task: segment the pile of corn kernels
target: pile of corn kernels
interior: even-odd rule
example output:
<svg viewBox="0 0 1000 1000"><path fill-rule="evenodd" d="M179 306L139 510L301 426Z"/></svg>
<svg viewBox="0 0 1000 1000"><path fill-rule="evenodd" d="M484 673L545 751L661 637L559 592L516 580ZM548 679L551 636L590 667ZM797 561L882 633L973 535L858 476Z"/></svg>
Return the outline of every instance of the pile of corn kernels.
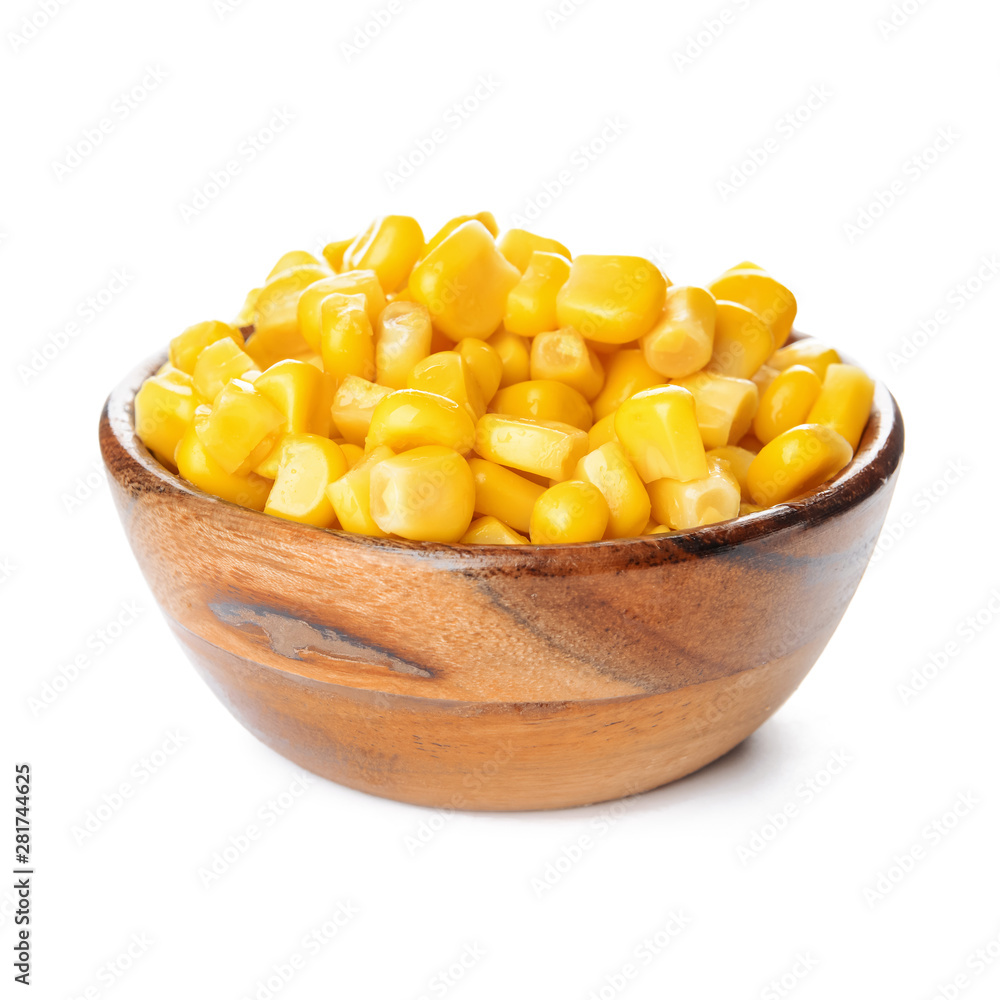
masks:
<svg viewBox="0 0 1000 1000"><path fill-rule="evenodd" d="M468 544L577 543L662 533L720 522L795 498L830 480L851 461L868 420L874 389L872 379L815 339L788 340L797 307L791 292L756 264L741 262L704 287L673 285L651 261L636 256L572 255L563 244L519 229L499 235L492 214L454 218L428 241L414 218L386 215L354 238L325 246L321 259L301 250L285 254L232 322L209 321L192 326L170 342L169 362L144 382L135 398L136 433L159 461L205 492L285 519L372 536Z"/></svg>

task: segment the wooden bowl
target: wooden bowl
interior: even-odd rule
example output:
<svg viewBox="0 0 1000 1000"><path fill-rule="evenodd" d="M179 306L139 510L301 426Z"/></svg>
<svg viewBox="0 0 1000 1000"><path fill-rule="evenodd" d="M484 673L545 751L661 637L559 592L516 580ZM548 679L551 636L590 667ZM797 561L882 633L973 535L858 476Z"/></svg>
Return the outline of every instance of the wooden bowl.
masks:
<svg viewBox="0 0 1000 1000"><path fill-rule="evenodd" d="M858 586L886 515L903 449L903 424L893 397L879 384L867 429L854 460L834 482L801 499L738 520L680 533L597 543L540 547L462 546L373 539L277 519L207 495L162 467L136 438L132 401L140 383L164 361L160 356L137 368L110 395L101 418L100 441L116 504L133 551L170 626L204 679L237 719L264 743L306 769L353 788L421 805L461 809L519 810L563 807L602 801L660 786L697 770L733 748L765 721L793 692L824 648Z"/></svg>

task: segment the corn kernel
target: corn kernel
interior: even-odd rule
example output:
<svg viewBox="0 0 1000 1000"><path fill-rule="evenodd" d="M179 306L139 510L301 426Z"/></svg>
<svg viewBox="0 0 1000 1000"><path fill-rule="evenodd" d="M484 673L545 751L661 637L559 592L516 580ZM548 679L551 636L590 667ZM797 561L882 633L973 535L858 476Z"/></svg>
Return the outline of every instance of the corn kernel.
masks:
<svg viewBox="0 0 1000 1000"><path fill-rule="evenodd" d="M488 212L484 212L474 215L464 215L456 217L450 220L427 242L423 252L423 257L425 257L458 228L465 223L472 221L478 221L483 225L494 239L498 236L499 229L492 213Z"/></svg>
<svg viewBox="0 0 1000 1000"><path fill-rule="evenodd" d="M465 338L456 345L455 349L464 360L478 383L484 404L488 405L497 392L503 375L503 362L498 352L485 341L474 338Z"/></svg>
<svg viewBox="0 0 1000 1000"><path fill-rule="evenodd" d="M853 451L849 442L827 425L806 423L786 431L762 447L748 471L748 486L753 501L763 506L783 503L810 490L831 479L851 461Z"/></svg>
<svg viewBox="0 0 1000 1000"><path fill-rule="evenodd" d="M762 270L755 267L730 269L708 287L715 298L741 304L756 314L771 331L774 348L780 348L787 340L797 312L797 303L791 291Z"/></svg>
<svg viewBox="0 0 1000 1000"><path fill-rule="evenodd" d="M308 350L310 346L299 330L298 311L300 297L308 286L331 276L328 269L317 265L303 264L282 272L264 285L256 299L251 318L254 331L247 341L245 349L262 370L277 361L296 356Z"/></svg>
<svg viewBox="0 0 1000 1000"><path fill-rule="evenodd" d="M387 447L379 446L368 453L347 472L327 486L327 494L341 528L347 532L385 538L386 534L372 518L370 502L370 482L371 470L382 461L393 457L394 453Z"/></svg>
<svg viewBox="0 0 1000 1000"><path fill-rule="evenodd" d="M207 321L189 327L170 341L169 350L170 365L188 374L193 374L198 355L209 345L223 338L231 339L239 347L244 347L244 339L239 330L229 324L218 321Z"/></svg>
<svg viewBox="0 0 1000 1000"><path fill-rule="evenodd" d="M341 440L337 442L339 445L347 463L348 469L352 469L365 458L364 448L355 444Z"/></svg>
<svg viewBox="0 0 1000 1000"><path fill-rule="evenodd" d="M596 419L601 419L611 414L627 399L638 392L664 383L663 377L649 366L642 351L638 349L620 349L609 357L605 364L606 376L604 386L593 402L594 415Z"/></svg>
<svg viewBox="0 0 1000 1000"><path fill-rule="evenodd" d="M751 380L720 375L709 372L700 372L685 378L675 380L674 384L689 390L694 397L697 423L706 449L737 443L749 430L758 405L758 389Z"/></svg>
<svg viewBox="0 0 1000 1000"><path fill-rule="evenodd" d="M255 368L254 360L230 337L225 337L210 344L199 353L193 372L193 387L200 397L207 402L212 402L227 381L232 378L243 378L246 373Z"/></svg>
<svg viewBox="0 0 1000 1000"><path fill-rule="evenodd" d="M521 382L500 390L493 399L491 408L494 412L521 418L569 424L586 432L592 425L592 410L584 397L576 390L561 382L541 379Z"/></svg>
<svg viewBox="0 0 1000 1000"><path fill-rule="evenodd" d="M279 275L296 267L304 265L323 266L319 260L309 252L298 250L284 254L277 262L265 280L269 281Z"/></svg>
<svg viewBox="0 0 1000 1000"><path fill-rule="evenodd" d="M383 444L397 452L432 445L454 450L463 455L471 450L476 439L475 424L467 409L452 399L427 391L410 388L391 392L376 405L366 439L366 451Z"/></svg>
<svg viewBox="0 0 1000 1000"><path fill-rule="evenodd" d="M650 517L651 506L646 487L619 444L610 441L586 455L578 462L573 479L591 482L602 492L609 510L609 518L604 538L632 537L641 534Z"/></svg>
<svg viewBox="0 0 1000 1000"><path fill-rule="evenodd" d="M509 229L497 239L498 250L523 274L527 271L535 252L542 252L552 255L559 255L568 262L571 258L569 250L561 243L553 239L542 237L521 229Z"/></svg>
<svg viewBox="0 0 1000 1000"><path fill-rule="evenodd" d="M718 458L728 462L731 472L736 479L740 487L741 499L746 502L751 499L748 483L748 474L749 468L756 456L755 452L746 449L737 445L727 445L715 448L707 452L707 458Z"/></svg>
<svg viewBox="0 0 1000 1000"><path fill-rule="evenodd" d="M323 249L322 254L328 265L334 272L338 272L342 269L344 257L348 248L354 243L354 237L348 239L336 241L327 244Z"/></svg>
<svg viewBox="0 0 1000 1000"><path fill-rule="evenodd" d="M423 304L429 309L434 325L455 342L467 337L485 339L493 334L502 321L508 293L520 280L520 273L498 250L492 236L481 222L474 220L461 224L414 267L409 280L409 288L414 300Z"/></svg>
<svg viewBox="0 0 1000 1000"><path fill-rule="evenodd" d="M192 376L176 368L171 369L146 379L135 396L134 405L134 416L136 432L145 445L161 463L171 468L175 466L174 453L181 438L192 422L200 400L194 389Z"/></svg>
<svg viewBox="0 0 1000 1000"><path fill-rule="evenodd" d="M349 375L370 379L376 374L374 333L365 308L365 298L362 294L350 295L335 292L329 294L322 300L320 309L321 347L324 371L339 381Z"/></svg>
<svg viewBox="0 0 1000 1000"><path fill-rule="evenodd" d="M371 515L382 531L412 540L423 541L458 542L468 529L473 515L475 491L472 473L467 462L458 452L447 447L432 445L419 447L378 463L371 468L370 481Z"/></svg>
<svg viewBox="0 0 1000 1000"><path fill-rule="evenodd" d="M753 424L754 434L762 442L766 443L792 427L807 422L810 412L820 393L821 381L813 370L801 365L793 365L778 374L763 393ZM826 422L818 420L808 420L808 422Z"/></svg>
<svg viewBox="0 0 1000 1000"><path fill-rule="evenodd" d="M778 370L765 362L753 375L751 379L757 387L761 397L776 377L780 374Z"/></svg>
<svg viewBox="0 0 1000 1000"><path fill-rule="evenodd" d="M503 388L509 385L526 380L530 377L530 342L524 337L501 328L485 342L497 351L502 363L503 371L499 387Z"/></svg>
<svg viewBox="0 0 1000 1000"><path fill-rule="evenodd" d="M321 315L322 303L328 295L336 292L345 295L363 295L365 300L364 306L370 324L374 327L386 306L385 296L374 270L351 270L314 282L303 291L297 305L297 319L301 336L312 350L318 353L321 349Z"/></svg>
<svg viewBox="0 0 1000 1000"><path fill-rule="evenodd" d="M759 512L768 508L749 502L741 502L740 506L739 515L742 517L748 514Z"/></svg>
<svg viewBox="0 0 1000 1000"><path fill-rule="evenodd" d="M486 407L479 384L471 368L457 351L444 351L429 356L417 364L407 376L407 387L446 397L466 409L473 421L482 416Z"/></svg>
<svg viewBox="0 0 1000 1000"><path fill-rule="evenodd" d="M514 530L495 517L489 516L484 516L473 521L466 532L459 541L464 544L495 545L507 545L528 544L528 538Z"/></svg>
<svg viewBox="0 0 1000 1000"><path fill-rule="evenodd" d="M667 378L677 378L689 375L703 368L712 358L716 317L716 301L710 292L698 286L671 286L667 290L664 308L652 329L642 337L641 345L646 361L652 370Z"/></svg>
<svg viewBox="0 0 1000 1000"><path fill-rule="evenodd" d="M268 497L264 512L290 520L322 527L332 527L336 519L334 511L327 494L327 487L347 471L347 461L339 446L327 438L312 434L289 433L282 438L277 461L277 475Z"/></svg>
<svg viewBox="0 0 1000 1000"><path fill-rule="evenodd" d="M424 237L418 222L411 217L390 215L374 221L365 231L359 234L345 253L343 264L347 269L370 269L376 271L381 287L387 292L395 292L406 283L411 270L424 250Z"/></svg>
<svg viewBox="0 0 1000 1000"><path fill-rule="evenodd" d="M199 421L197 412L194 423L200 440L209 454L227 474L243 475L251 470L270 452L281 433L284 417L281 411L250 384L234 378L223 387L204 419Z"/></svg>
<svg viewBox="0 0 1000 1000"><path fill-rule="evenodd" d="M675 530L690 529L734 518L739 515L740 495L739 485L729 466L728 462L717 457L711 457L707 459L708 476L686 482L669 479L663 479L649 485L653 516L657 521Z"/></svg>
<svg viewBox="0 0 1000 1000"><path fill-rule="evenodd" d="M321 434L325 437L329 429L329 406L326 402L326 385L323 373L310 363L293 359L276 363L258 376L253 383L254 389L271 402L284 415L280 434ZM257 473L271 479L277 477L281 440L279 439L271 450L254 468Z"/></svg>
<svg viewBox="0 0 1000 1000"><path fill-rule="evenodd" d="M406 387L407 376L414 366L430 354L432 328L429 311L423 306L409 301L397 301L387 305L377 320L375 349L377 383L396 389Z"/></svg>
<svg viewBox="0 0 1000 1000"><path fill-rule="evenodd" d="M571 425L560 422L539 421L489 413L480 419L476 428L476 451L483 458L530 474L561 481L568 478L588 449L588 438L585 432Z"/></svg>
<svg viewBox="0 0 1000 1000"><path fill-rule="evenodd" d="M530 359L530 375L532 380L553 380L562 382L575 389L587 399L592 399L600 392L604 382L604 369L599 357L576 330L568 328L541 333L532 340Z"/></svg>
<svg viewBox="0 0 1000 1000"><path fill-rule="evenodd" d="M379 402L393 391L390 387L377 384L356 376L348 375L337 388L331 407L332 421L338 431L346 440L354 445L363 446L369 429L374 411Z"/></svg>
<svg viewBox="0 0 1000 1000"><path fill-rule="evenodd" d="M558 292L568 279L571 265L566 258L557 254L538 251L532 257L518 284L511 290L507 298L504 315L504 325L507 330L521 335L532 336L558 327L556 303Z"/></svg>
<svg viewBox="0 0 1000 1000"><path fill-rule="evenodd" d="M808 423L823 424L838 432L856 450L868 421L874 394L874 382L865 372L856 366L844 364L830 364L827 369L820 392L806 418Z"/></svg>
<svg viewBox="0 0 1000 1000"><path fill-rule="evenodd" d="M176 465L181 476L204 492L245 507L260 511L264 509L272 485L271 481L251 472L245 475L227 473L212 457L202 443L197 433L196 425L200 418L196 417L180 439L175 452Z"/></svg>
<svg viewBox="0 0 1000 1000"><path fill-rule="evenodd" d="M542 494L536 502L532 512L530 524L530 539L533 544L567 544L597 541L603 538L608 525L609 515L608 505L601 491L590 482L569 480L551 487Z"/></svg>
<svg viewBox="0 0 1000 1000"><path fill-rule="evenodd" d="M750 379L763 363L767 361L773 350L773 338L769 327L753 312L740 304L718 299L716 303L716 322L712 357L705 369L709 371L738 378Z"/></svg>
<svg viewBox="0 0 1000 1000"><path fill-rule="evenodd" d="M758 454L763 446L762 442L752 433L748 433L737 443L739 447L749 451L755 455Z"/></svg>
<svg viewBox="0 0 1000 1000"><path fill-rule="evenodd" d="M592 451L604 444L613 441L619 444L614 425L616 411L608 414L595 422L588 432L590 450Z"/></svg>
<svg viewBox="0 0 1000 1000"><path fill-rule="evenodd" d="M529 530L531 512L539 496L545 491L545 487L531 481L508 468L482 458L473 457L468 460L475 482L475 499L474 508L476 513L495 517L519 532L525 532Z"/></svg>
<svg viewBox="0 0 1000 1000"><path fill-rule="evenodd" d="M704 449L696 417L695 400L688 390L672 385L643 390L623 403L615 414L615 430L622 447L646 484L662 478L669 478L684 481L703 478L708 474Z"/></svg>
<svg viewBox="0 0 1000 1000"><path fill-rule="evenodd" d="M842 362L838 352L813 338L803 338L776 350L767 364L780 372L793 365L802 365L812 369L822 381L830 364Z"/></svg>

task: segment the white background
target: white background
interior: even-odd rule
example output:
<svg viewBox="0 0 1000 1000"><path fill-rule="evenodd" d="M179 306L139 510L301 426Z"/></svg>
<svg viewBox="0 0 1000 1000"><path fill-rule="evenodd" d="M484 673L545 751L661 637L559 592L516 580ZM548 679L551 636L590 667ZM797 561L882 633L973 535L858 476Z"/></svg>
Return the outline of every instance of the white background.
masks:
<svg viewBox="0 0 1000 1000"><path fill-rule="evenodd" d="M72 0L29 38L22 17L45 21L41 3L9 0L0 15L3 128L0 265L3 277L2 468L3 759L34 765L34 988L38 997L591 997L665 998L996 997L1000 989L998 725L997 324L1000 204L997 191L998 6L985 0L907 0L891 26L893 0L634 3L588 0L557 20L544 0L401 2L365 49L344 50L381 0L140 3ZM574 251L646 253L677 282L703 282L745 257L764 264L799 295L799 327L831 341L889 383L905 414L908 448L882 548L831 644L791 702L742 746L699 774L621 805L530 815L441 815L315 781L269 826L266 803L295 787L296 769L245 733L200 681L168 633L127 548L99 469L96 428L102 399L125 372L195 320L230 317L282 252L348 236L386 210L417 215L430 233L450 215L484 209L562 240ZM205 887L197 872L253 823L264 833L219 880ZM74 833L123 781L133 793L93 835ZM41 710L33 702L80 652L90 665ZM303 943L343 903L358 911L330 942ZM445 137L402 184L390 177L437 128ZM948 642L955 654L915 695L902 690ZM666 926L673 911L685 925L649 962L641 942ZM7 877L0 891L5 981L13 930ZM142 610L109 647L99 635L132 601ZM757 852L753 837L789 805L795 815ZM176 732L184 742L150 776L145 761ZM469 947L482 953L455 983L439 978ZM11 805L4 804L3 870L12 865ZM85 137L104 118L112 126L87 156ZM297 953L303 960L287 983L270 978ZM639 970L621 991L610 984L629 961ZM593 844L574 864L564 860L585 834ZM279 133L262 132L277 112L291 120ZM536 884L555 865L564 870L543 893ZM123 272L96 312L86 305ZM835 753L850 762L831 778L826 767ZM921 847L907 874L892 867Z"/></svg>

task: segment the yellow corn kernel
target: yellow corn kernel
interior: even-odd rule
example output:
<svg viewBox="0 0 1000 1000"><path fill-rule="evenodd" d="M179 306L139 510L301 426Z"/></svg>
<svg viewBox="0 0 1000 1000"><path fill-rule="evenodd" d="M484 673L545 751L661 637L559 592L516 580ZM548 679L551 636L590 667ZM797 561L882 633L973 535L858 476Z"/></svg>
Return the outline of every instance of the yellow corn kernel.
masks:
<svg viewBox="0 0 1000 1000"><path fill-rule="evenodd" d="M370 323L374 327L386 306L385 296L374 270L352 270L328 277L314 283L305 289L298 301L297 316L301 336L314 352L321 351L321 312L323 300L330 294L337 293L345 295L364 295L365 309Z"/></svg>
<svg viewBox="0 0 1000 1000"><path fill-rule="evenodd" d="M752 513L756 513L767 509L766 507L749 502L741 502L740 506L739 515L741 517Z"/></svg>
<svg viewBox="0 0 1000 1000"><path fill-rule="evenodd" d="M531 474L560 481L567 479L588 449L587 433L567 423L533 420L489 413L480 418L476 428L476 452L487 460Z"/></svg>
<svg viewBox="0 0 1000 1000"><path fill-rule="evenodd" d="M447 397L424 390L408 388L394 391L384 397L375 407L365 443L366 451L383 444L397 452L432 445L454 450L463 455L471 450L476 439L475 424L466 407Z"/></svg>
<svg viewBox="0 0 1000 1000"><path fill-rule="evenodd" d="M323 266L319 260L309 252L298 250L284 254L277 262L268 275L266 280L268 281L281 274L296 267L304 265Z"/></svg>
<svg viewBox="0 0 1000 1000"><path fill-rule="evenodd" d="M407 378L407 387L446 397L466 409L474 422L485 412L486 407L479 384L471 368L456 350L434 353L420 362L412 369Z"/></svg>
<svg viewBox="0 0 1000 1000"><path fill-rule="evenodd" d="M746 449L737 445L727 445L715 448L707 452L707 458L715 458L728 461L731 472L736 479L740 487L741 498L745 502L751 500L748 483L748 474L749 468L756 456L755 452Z"/></svg>
<svg viewBox="0 0 1000 1000"><path fill-rule="evenodd" d="M738 446L753 453L756 456L764 445L752 433L748 433L738 442Z"/></svg>
<svg viewBox="0 0 1000 1000"><path fill-rule="evenodd" d="M673 530L668 526L660 525L653 521L651 521L642 534L647 535L670 534Z"/></svg>
<svg viewBox="0 0 1000 1000"><path fill-rule="evenodd" d="M144 444L164 466L175 468L174 453L181 438L193 421L196 409L201 401L195 391L192 376L176 368L171 369L146 379L136 394L134 402L134 416L136 432Z"/></svg>
<svg viewBox="0 0 1000 1000"><path fill-rule="evenodd" d="M748 471L748 485L753 502L765 506L782 503L813 489L832 478L851 461L853 451L849 442L830 427L820 424L801 424L781 434L765 445L755 458Z"/></svg>
<svg viewBox="0 0 1000 1000"><path fill-rule="evenodd" d="M344 254L343 263L347 269L370 269L376 272L381 286L387 292L395 292L406 282L412 268L423 252L424 246L424 237L419 223L411 217L389 215L376 220L363 232L359 234Z"/></svg>
<svg viewBox="0 0 1000 1000"><path fill-rule="evenodd" d="M778 349L767 362L770 367L782 371L793 365L802 365L812 369L822 381L830 364L842 362L840 356L836 350L827 346L814 338L803 338Z"/></svg>
<svg viewBox="0 0 1000 1000"><path fill-rule="evenodd" d="M712 294L703 288L695 286L671 286L667 290L664 308L652 329L642 337L641 346L649 367L666 378L677 378L687 376L701 369L710 361L713 349L716 317L716 302Z"/></svg>
<svg viewBox="0 0 1000 1000"><path fill-rule="evenodd" d="M478 383L484 404L488 405L498 390L503 374L503 362L498 352L485 341L474 338L465 338L456 345L455 349L464 360Z"/></svg>
<svg viewBox="0 0 1000 1000"><path fill-rule="evenodd" d="M329 270L324 266L305 264L293 267L270 279L262 288L256 299L251 318L254 331L247 341L245 349L262 370L277 361L303 353L311 347L299 331L298 308L300 297L308 286L331 276Z"/></svg>
<svg viewBox="0 0 1000 1000"><path fill-rule="evenodd" d="M188 374L193 374L198 355L209 345L223 338L231 339L239 347L244 347L244 339L239 330L229 324L218 321L206 321L189 327L170 341L169 350L170 365Z"/></svg>
<svg viewBox="0 0 1000 1000"><path fill-rule="evenodd" d="M617 351L606 360L605 367L606 376L604 386L593 402L594 417L599 420L614 412L624 401L636 393L664 383L664 378L649 366L642 351L637 349L622 349Z"/></svg>
<svg viewBox="0 0 1000 1000"><path fill-rule="evenodd" d="M685 482L668 479L663 479L648 485L654 519L675 530L690 529L734 518L739 515L740 501L740 487L727 462L717 457L707 459L708 475L703 478Z"/></svg>
<svg viewBox="0 0 1000 1000"><path fill-rule="evenodd" d="M377 380L380 384L396 389L405 387L408 374L416 364L428 356L431 347L432 329L429 311L420 304L403 300L389 303L378 318L376 332L375 353Z"/></svg>
<svg viewBox="0 0 1000 1000"><path fill-rule="evenodd" d="M370 481L371 515L382 531L408 539L420 541L458 542L469 528L473 513L475 493L473 478L469 465L459 453L447 447L431 445L416 448L378 463L371 468Z"/></svg>
<svg viewBox="0 0 1000 1000"><path fill-rule="evenodd" d="M321 347L324 371L339 382L349 374L370 380L375 374L375 349L374 334L365 307L365 298L362 294L348 295L335 292L329 294L322 300L320 309Z"/></svg>
<svg viewBox="0 0 1000 1000"><path fill-rule="evenodd" d="M769 327L753 312L740 304L717 299L715 332L712 356L705 370L738 378L750 379L769 358L773 349L773 338Z"/></svg>
<svg viewBox="0 0 1000 1000"><path fill-rule="evenodd" d="M501 465L478 457L472 457L468 460L475 482L475 512L497 518L520 533L529 530L531 512L537 499L545 491L545 487L532 481Z"/></svg>
<svg viewBox="0 0 1000 1000"><path fill-rule="evenodd" d="M532 336L558 327L556 303L558 292L568 279L570 271L569 260L556 253L537 251L532 256L519 282L509 293L504 311L504 325L507 330L521 335Z"/></svg>
<svg viewBox="0 0 1000 1000"><path fill-rule="evenodd" d="M757 409L759 397L756 385L750 380L730 377L709 372L700 372L685 378L675 380L674 384L689 390L694 397L697 423L706 449L737 443L749 430Z"/></svg>
<svg viewBox="0 0 1000 1000"><path fill-rule="evenodd" d="M290 520L322 527L332 527L337 518L327 494L327 487L348 471L347 461L339 446L327 438L312 434L291 434L284 435L280 443L276 477L263 512Z"/></svg>
<svg viewBox="0 0 1000 1000"><path fill-rule="evenodd" d="M490 516L485 516L475 519L459 541L464 544L495 545L507 545L528 544L528 538L514 530L497 518Z"/></svg>
<svg viewBox="0 0 1000 1000"><path fill-rule="evenodd" d="M592 426L592 409L580 392L563 383L552 380L541 379L522 382L501 389L492 400L491 408L494 412L511 416L535 420L565 423L586 431Z"/></svg>
<svg viewBox="0 0 1000 1000"><path fill-rule="evenodd" d="M569 278L559 291L557 298L557 314L560 326L574 328L587 339L608 344L625 344L646 334L654 325L664 306L667 281L655 265L642 257L607 255L581 255L572 262Z"/></svg>
<svg viewBox="0 0 1000 1000"><path fill-rule="evenodd" d="M336 241L327 244L323 249L322 254L330 268L335 272L342 270L344 257L348 248L354 243L354 237L348 239Z"/></svg>
<svg viewBox="0 0 1000 1000"><path fill-rule="evenodd" d="M193 386L200 397L207 402L211 403L227 381L232 378L243 378L246 373L255 368L254 360L228 336L210 344L199 353L193 372Z"/></svg>
<svg viewBox="0 0 1000 1000"><path fill-rule="evenodd" d="M530 343L525 337L500 329L485 341L496 350L502 362L503 372L500 383L500 388L526 380L530 377Z"/></svg>
<svg viewBox="0 0 1000 1000"><path fill-rule="evenodd" d="M456 217L450 220L427 242L423 252L423 257L425 257L458 228L465 223L472 221L478 221L483 225L494 239L498 236L499 229L494 216L489 212L484 212L474 215L465 215Z"/></svg>
<svg viewBox="0 0 1000 1000"><path fill-rule="evenodd" d="M359 446L364 446L374 411L379 402L393 391L390 387L377 384L356 376L349 375L341 383L335 393L331 407L331 415L333 423L339 432L349 443Z"/></svg>
<svg viewBox="0 0 1000 1000"><path fill-rule="evenodd" d="M503 257L486 227L480 221L472 220L459 226L417 264L410 275L409 288L414 300L423 304L429 309L434 325L455 342L467 337L486 338L493 334L502 321L508 294L521 278L518 270Z"/></svg>
<svg viewBox="0 0 1000 1000"><path fill-rule="evenodd" d="M282 414L284 419L280 431L281 435L296 434L320 434L325 437L329 429L329 407L324 374L311 363L294 359L277 362L258 376L253 383L255 389L272 403ZM269 453L255 466L254 471L272 480L277 476L281 442L280 438Z"/></svg>
<svg viewBox="0 0 1000 1000"><path fill-rule="evenodd" d="M348 469L353 469L365 456L364 448L358 445L342 440L338 442L347 463Z"/></svg>
<svg viewBox="0 0 1000 1000"><path fill-rule="evenodd" d="M611 441L618 443L618 440L614 425L615 417L615 412L611 412L595 422L588 432L590 451L594 450L602 445Z"/></svg>
<svg viewBox="0 0 1000 1000"><path fill-rule="evenodd" d="M703 478L708 474L705 453L696 417L695 400L689 391L677 386L668 385L642 391L623 403L615 413L615 432L626 454L646 484L659 479L668 478L684 481Z"/></svg>
<svg viewBox="0 0 1000 1000"><path fill-rule="evenodd" d="M765 362L753 375L751 379L757 387L761 397L770 385L779 374L778 370Z"/></svg>
<svg viewBox="0 0 1000 1000"><path fill-rule="evenodd" d="M857 448L868 421L874 394L874 382L863 370L853 365L841 364L832 364L827 368L820 392L807 416L807 422L829 426L847 440L854 452Z"/></svg>
<svg viewBox="0 0 1000 1000"><path fill-rule="evenodd" d="M586 455L578 462L573 479L590 482L600 490L606 501L609 511L609 518L605 534L607 538L632 537L641 534L650 518L651 505L646 487L619 444L611 441Z"/></svg>
<svg viewBox="0 0 1000 1000"><path fill-rule="evenodd" d="M253 321L253 317L257 299L262 289L258 287L252 289L248 292L243 305L237 315L232 321L231 325L240 329L251 326Z"/></svg>
<svg viewBox="0 0 1000 1000"><path fill-rule="evenodd" d="M197 434L196 423L206 418L197 418L185 431L176 448L175 457L178 470L181 476L204 492L245 507L260 511L264 509L272 484L270 480L251 472L245 475L227 473L210 455Z"/></svg>
<svg viewBox="0 0 1000 1000"><path fill-rule="evenodd" d="M534 253L543 252L552 255L559 255L567 261L571 260L571 254L565 246L556 240L540 236L521 229L510 229L503 233L497 240L498 247L503 255L523 274L528 268Z"/></svg>
<svg viewBox="0 0 1000 1000"><path fill-rule="evenodd" d="M387 447L377 447L367 454L347 472L327 486L327 494L342 529L347 532L384 538L386 534L372 518L370 503L370 472L378 463L393 457L394 453Z"/></svg>
<svg viewBox="0 0 1000 1000"><path fill-rule="evenodd" d="M282 432L285 416L273 403L245 381L234 378L223 387L204 419L199 420L197 412L194 423L200 440L210 455L227 474L243 475L253 469L271 450Z"/></svg>
<svg viewBox="0 0 1000 1000"><path fill-rule="evenodd" d="M753 424L754 435L765 444L793 426L807 422L810 412L820 393L821 381L813 370L801 365L793 365L778 374L763 393ZM819 420L808 420L808 422L826 422Z"/></svg>
<svg viewBox="0 0 1000 1000"><path fill-rule="evenodd" d="M608 505L601 491L591 482L570 480L553 485L541 495L533 508L530 524L530 539L533 544L567 544L599 541L604 537L609 521Z"/></svg>
<svg viewBox="0 0 1000 1000"><path fill-rule="evenodd" d="M562 382L575 389L590 401L602 390L604 382L604 368L597 354L576 330L567 328L540 333L532 341L530 359L530 375L533 380L553 380Z"/></svg>
<svg viewBox="0 0 1000 1000"><path fill-rule="evenodd" d="M786 342L797 312L797 303L791 291L756 266L730 269L708 286L715 298L738 303L753 311L769 328L775 348L779 348Z"/></svg>

